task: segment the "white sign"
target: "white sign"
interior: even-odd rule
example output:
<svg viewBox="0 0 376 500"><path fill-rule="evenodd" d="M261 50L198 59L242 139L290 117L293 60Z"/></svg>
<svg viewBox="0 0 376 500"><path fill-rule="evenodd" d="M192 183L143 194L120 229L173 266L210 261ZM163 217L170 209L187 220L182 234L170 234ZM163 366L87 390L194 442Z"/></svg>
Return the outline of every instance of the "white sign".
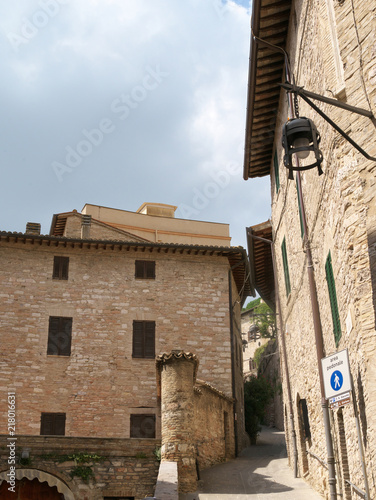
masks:
<svg viewBox="0 0 376 500"><path fill-rule="evenodd" d="M332 398L329 398L329 404L331 409L337 409L342 407L348 404L350 404L351 401L350 396L350 391L337 396Z"/></svg>
<svg viewBox="0 0 376 500"><path fill-rule="evenodd" d="M322 366L325 395L326 399L332 398L344 393L352 390L350 371L349 366L348 352L347 349L333 354L321 360Z"/></svg>

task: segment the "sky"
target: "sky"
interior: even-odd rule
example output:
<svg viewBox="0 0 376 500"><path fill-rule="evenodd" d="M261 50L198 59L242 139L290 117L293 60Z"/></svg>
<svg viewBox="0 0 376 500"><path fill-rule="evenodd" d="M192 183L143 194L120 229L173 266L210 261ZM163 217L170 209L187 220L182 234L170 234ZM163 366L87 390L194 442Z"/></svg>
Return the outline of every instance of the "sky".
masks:
<svg viewBox="0 0 376 500"><path fill-rule="evenodd" d="M175 217L229 223L232 245L246 246L245 227L266 221L270 216L270 178L243 180L243 165L250 30L250 2L246 0L19 0L0 4L0 103L1 109L0 136L1 173L0 230L24 232L27 222L40 222L43 234L49 234L52 214L82 209L86 202L135 212L144 202L164 203L178 206Z"/></svg>

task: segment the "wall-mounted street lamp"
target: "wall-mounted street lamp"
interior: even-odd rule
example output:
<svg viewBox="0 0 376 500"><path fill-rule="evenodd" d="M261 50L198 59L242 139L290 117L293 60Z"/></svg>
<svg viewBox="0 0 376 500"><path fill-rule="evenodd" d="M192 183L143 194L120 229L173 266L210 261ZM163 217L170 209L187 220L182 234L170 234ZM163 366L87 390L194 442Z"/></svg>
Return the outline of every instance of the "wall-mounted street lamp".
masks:
<svg viewBox="0 0 376 500"><path fill-rule="evenodd" d="M314 123L311 119L303 117L291 119L284 124L282 132L282 144L285 151L284 160L284 164L289 170L289 179L293 180L293 170L302 171L317 167L320 176L323 172L320 166L323 160L323 156L319 146L321 138ZM307 159L308 165L302 166L294 162L294 154L300 159Z"/></svg>
<svg viewBox="0 0 376 500"><path fill-rule="evenodd" d="M323 156L318 146L321 138L313 121L307 118L298 116L287 121L283 127L282 134L282 144L285 151L284 160L284 164L289 170L289 179L293 179L293 170L300 171L311 169L317 166L319 175L323 173L321 167ZM297 95L305 101L366 158L372 161L376 161L376 158L371 156L367 153L345 132L319 108L310 100L310 98L365 116L369 118L374 119L372 112L343 103L340 101L307 91L304 89L293 84L287 82L279 85L289 93L293 93L295 98L295 108L298 109L297 102ZM306 160L307 165L300 165L299 160Z"/></svg>

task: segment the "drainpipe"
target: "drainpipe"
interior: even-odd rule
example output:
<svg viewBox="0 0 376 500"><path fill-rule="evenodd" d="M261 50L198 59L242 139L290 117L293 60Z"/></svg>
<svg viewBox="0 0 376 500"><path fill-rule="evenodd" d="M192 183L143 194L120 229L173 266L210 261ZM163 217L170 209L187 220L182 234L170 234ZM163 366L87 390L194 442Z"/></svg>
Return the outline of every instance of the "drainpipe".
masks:
<svg viewBox="0 0 376 500"><path fill-rule="evenodd" d="M302 191L300 170L296 174L298 194L300 202L304 233L304 241L307 258L307 268L309 283L309 287L312 311L314 327L317 360L320 383L321 401L323 416L326 443L329 478L330 500L337 500L336 482L335 461L329 414L328 402L325 397L325 393L321 359L325 357L324 352L323 335L319 307L313 262L310 242L308 236L308 231L307 224L304 201ZM292 102L292 98L289 94L291 108L293 111ZM297 161L299 165L298 157Z"/></svg>
<svg viewBox="0 0 376 500"><path fill-rule="evenodd" d="M280 326L279 331L281 332L280 337L284 363L287 388L289 413L290 427L293 449L293 462L294 478L298 477L298 457L296 435L294 420L292 397L288 363L286 345L284 335L282 311L280 304L279 292L276 268L274 245L273 241L265 238L259 237L253 234L251 228L247 228L247 235L256 240L262 241L270 245L272 256L272 262L274 279L276 300L277 312L276 317L279 317Z"/></svg>

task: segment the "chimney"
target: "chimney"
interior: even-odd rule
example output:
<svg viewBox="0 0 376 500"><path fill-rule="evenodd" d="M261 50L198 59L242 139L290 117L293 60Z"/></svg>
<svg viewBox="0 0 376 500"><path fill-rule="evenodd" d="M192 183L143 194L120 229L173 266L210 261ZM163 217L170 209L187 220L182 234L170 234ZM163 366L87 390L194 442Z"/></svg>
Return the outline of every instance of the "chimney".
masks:
<svg viewBox="0 0 376 500"><path fill-rule="evenodd" d="M31 234L40 235L41 229L41 224L39 223L28 222L26 225L26 234Z"/></svg>
<svg viewBox="0 0 376 500"><path fill-rule="evenodd" d="M82 214L81 219L81 238L84 239L89 239L90 237L91 219L91 215L86 215Z"/></svg>

